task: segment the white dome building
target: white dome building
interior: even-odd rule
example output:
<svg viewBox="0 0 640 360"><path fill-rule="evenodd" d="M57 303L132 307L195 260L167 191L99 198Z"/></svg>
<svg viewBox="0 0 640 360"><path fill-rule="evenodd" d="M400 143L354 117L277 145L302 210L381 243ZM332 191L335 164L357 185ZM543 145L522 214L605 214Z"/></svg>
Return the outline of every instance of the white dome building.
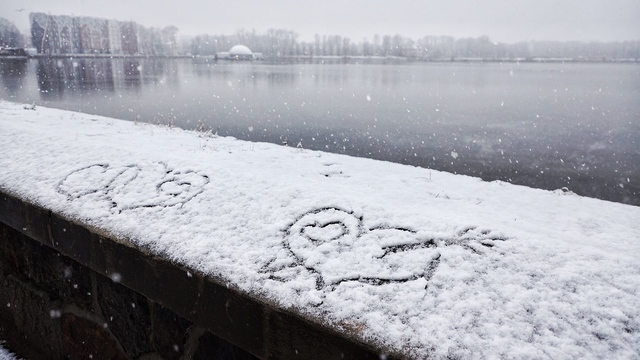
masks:
<svg viewBox="0 0 640 360"><path fill-rule="evenodd" d="M215 57L217 61L219 59L224 60L262 60L262 53L256 53L252 52L249 48L243 45L236 45L227 51L223 52L218 52Z"/></svg>
<svg viewBox="0 0 640 360"><path fill-rule="evenodd" d="M216 53L216 59L241 60L247 60L262 59L262 53L253 53L247 46L243 45L235 45L227 52L222 52Z"/></svg>
<svg viewBox="0 0 640 360"><path fill-rule="evenodd" d="M234 45L229 51L229 58L233 60L253 60L254 57L252 52L247 46L241 45Z"/></svg>

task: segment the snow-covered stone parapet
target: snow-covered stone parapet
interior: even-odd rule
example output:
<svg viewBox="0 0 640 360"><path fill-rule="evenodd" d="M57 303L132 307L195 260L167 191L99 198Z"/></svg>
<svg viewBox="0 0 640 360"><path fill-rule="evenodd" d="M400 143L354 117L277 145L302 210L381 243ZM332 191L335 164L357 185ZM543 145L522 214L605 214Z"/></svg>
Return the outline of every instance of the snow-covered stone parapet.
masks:
<svg viewBox="0 0 640 360"><path fill-rule="evenodd" d="M638 358L640 352L640 208L576 196L569 192L551 192L389 163L261 143L251 143L205 134L43 108L28 111L19 105L0 102L0 189L110 235L123 243L169 260L193 273L212 278L250 296L357 339L387 353L416 358Z"/></svg>

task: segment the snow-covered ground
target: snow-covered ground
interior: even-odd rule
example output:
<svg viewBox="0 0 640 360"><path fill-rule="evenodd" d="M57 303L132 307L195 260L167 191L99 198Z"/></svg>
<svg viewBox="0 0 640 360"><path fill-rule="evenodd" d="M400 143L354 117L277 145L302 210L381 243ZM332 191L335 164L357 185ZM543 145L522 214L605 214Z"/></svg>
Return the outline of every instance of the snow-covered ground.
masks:
<svg viewBox="0 0 640 360"><path fill-rule="evenodd" d="M640 207L581 197L562 191L545 191L414 167L263 143L253 143L199 133L44 108L29 109L22 105L0 102L0 188L54 210L96 226L198 271L218 277L250 293L261 296L347 332L417 358L424 356L474 358L640 358Z"/></svg>

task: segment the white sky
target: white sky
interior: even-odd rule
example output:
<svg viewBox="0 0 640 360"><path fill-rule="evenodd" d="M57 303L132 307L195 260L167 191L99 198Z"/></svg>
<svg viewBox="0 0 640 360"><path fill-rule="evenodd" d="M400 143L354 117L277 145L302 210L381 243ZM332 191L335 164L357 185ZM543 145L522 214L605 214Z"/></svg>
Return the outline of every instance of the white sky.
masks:
<svg viewBox="0 0 640 360"><path fill-rule="evenodd" d="M29 29L28 12L44 12L54 14L82 15L135 21L144 26L159 27L174 25L178 27L181 35L214 34L230 34L239 29L265 31L269 28L283 28L296 31L302 40L310 41L316 33L323 35L341 35L359 41L366 37L372 39L374 34L387 35L399 34L416 39L426 35L451 35L457 37L475 37L487 34L492 40L502 42L515 42L523 40L550 40L619 41L640 39L640 0L449 0L445 1L427 0L328 0L318 1L282 0L259 1L255 0L70 0L2 0L0 4L0 16L9 19L22 31Z"/></svg>

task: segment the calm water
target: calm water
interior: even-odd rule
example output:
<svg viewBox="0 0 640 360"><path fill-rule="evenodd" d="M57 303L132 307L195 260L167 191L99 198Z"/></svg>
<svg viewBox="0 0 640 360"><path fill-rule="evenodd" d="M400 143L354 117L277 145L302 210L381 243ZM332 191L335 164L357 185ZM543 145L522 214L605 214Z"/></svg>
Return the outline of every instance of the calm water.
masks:
<svg viewBox="0 0 640 360"><path fill-rule="evenodd" d="M10 100L152 123L171 124L188 129L205 128L242 139L280 143L390 161L549 189L567 188L579 194L640 206L640 66L636 64L464 64L458 63L382 64L308 63L288 64L208 62L204 60L119 60L30 60L26 62L0 62L0 98Z"/></svg>

